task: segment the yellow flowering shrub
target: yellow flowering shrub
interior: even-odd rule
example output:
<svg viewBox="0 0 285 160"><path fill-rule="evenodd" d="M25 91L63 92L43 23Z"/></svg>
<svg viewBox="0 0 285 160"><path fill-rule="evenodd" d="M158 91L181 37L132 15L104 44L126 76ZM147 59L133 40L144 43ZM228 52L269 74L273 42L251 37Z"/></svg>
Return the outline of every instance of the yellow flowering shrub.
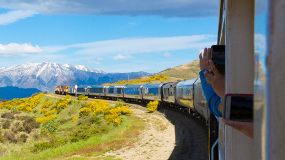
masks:
<svg viewBox="0 0 285 160"><path fill-rule="evenodd" d="M79 116L86 115L87 115L93 111L89 108L85 107L83 109L82 107L80 111L79 112Z"/></svg>
<svg viewBox="0 0 285 160"><path fill-rule="evenodd" d="M41 114L45 112L46 112L46 108L42 108L40 111Z"/></svg>
<svg viewBox="0 0 285 160"><path fill-rule="evenodd" d="M45 117L49 116L56 112L56 108L54 108L54 109L45 113Z"/></svg>
<svg viewBox="0 0 285 160"><path fill-rule="evenodd" d="M63 98L61 99L56 103L57 109L64 109L68 107L70 105L68 104L70 100L67 99L67 98Z"/></svg>
<svg viewBox="0 0 285 160"><path fill-rule="evenodd" d="M147 104L147 109L151 112L157 111L157 107L159 103L157 100L156 101L152 101Z"/></svg>
<svg viewBox="0 0 285 160"><path fill-rule="evenodd" d="M118 105L114 108L110 108L110 104L105 101L94 99L96 100L87 103L86 106L87 107L81 108L81 110L79 112L79 116L88 115L92 112L93 116L100 114L104 114L104 118L109 124L112 123L119 125L121 123L121 119L119 116L122 114L132 114L133 112L133 110L129 110L127 106L120 106ZM118 106L120 107L117 107Z"/></svg>
<svg viewBox="0 0 285 160"><path fill-rule="evenodd" d="M33 109L34 108L40 103L40 99L44 94L45 93L40 93L36 95L29 98L25 98L21 100L23 100L23 104L22 102L17 108L17 110L27 112L31 112Z"/></svg>
<svg viewBox="0 0 285 160"><path fill-rule="evenodd" d="M49 115L49 116L41 118L37 118L36 121L36 122L43 123L46 121L53 119L57 119L57 115Z"/></svg>
<svg viewBox="0 0 285 160"><path fill-rule="evenodd" d="M88 100L88 96L83 95L79 95L77 98L77 100Z"/></svg>
<svg viewBox="0 0 285 160"><path fill-rule="evenodd" d="M71 95L66 94L66 98L69 99L71 98Z"/></svg>
<svg viewBox="0 0 285 160"><path fill-rule="evenodd" d="M71 121L73 122L77 120L77 119L76 115L75 117L73 117Z"/></svg>
<svg viewBox="0 0 285 160"><path fill-rule="evenodd" d="M53 102L51 101L49 102L44 102L42 106L42 108L48 108L53 105Z"/></svg>
<svg viewBox="0 0 285 160"><path fill-rule="evenodd" d="M113 83L112 84L108 83L104 84L105 85L128 85L126 84L130 85L137 84L152 83L158 83L166 81L168 78L169 80L169 76L150 76L149 78L145 79L132 79L128 81L125 80Z"/></svg>

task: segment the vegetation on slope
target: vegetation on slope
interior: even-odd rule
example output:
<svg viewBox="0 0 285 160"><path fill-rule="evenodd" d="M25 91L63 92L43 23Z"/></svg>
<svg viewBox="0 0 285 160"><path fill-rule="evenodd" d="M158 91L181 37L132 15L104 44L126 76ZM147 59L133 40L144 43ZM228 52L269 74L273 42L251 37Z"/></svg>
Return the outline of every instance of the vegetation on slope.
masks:
<svg viewBox="0 0 285 160"><path fill-rule="evenodd" d="M129 85L142 84L155 83L159 83L164 82L170 78L167 76L163 76L159 75L161 76L150 76L146 78L132 79L128 81L125 81L125 80L117 82L110 84L108 83L103 85Z"/></svg>
<svg viewBox="0 0 285 160"><path fill-rule="evenodd" d="M133 140L133 137L126 137L125 134L131 134L138 135L138 129L142 128L143 124L139 122L133 123L139 119L128 115L133 113L124 102L120 101L114 106L102 100L86 100L82 101L70 96L58 98L50 94L45 95L41 93L25 99L16 99L0 103L0 144L0 157L4 159L46 159L70 156L73 154L84 154L85 150L90 154L101 154L109 149L115 148L119 148ZM108 147L97 150L99 146L106 143L110 143ZM116 144L117 140L121 143Z"/></svg>
<svg viewBox="0 0 285 160"><path fill-rule="evenodd" d="M156 74L153 76L167 76L176 78L185 79L191 79L199 77L199 70L200 72L199 64L199 60L196 60L189 63L179 66L172 68L167 69Z"/></svg>

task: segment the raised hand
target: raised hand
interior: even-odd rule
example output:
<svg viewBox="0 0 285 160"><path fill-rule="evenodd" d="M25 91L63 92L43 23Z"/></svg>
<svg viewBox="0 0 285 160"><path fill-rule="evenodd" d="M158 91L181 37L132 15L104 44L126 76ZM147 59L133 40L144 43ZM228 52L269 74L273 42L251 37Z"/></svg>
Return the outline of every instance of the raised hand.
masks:
<svg viewBox="0 0 285 160"><path fill-rule="evenodd" d="M207 64L207 61L210 60L211 56L211 48L205 48L203 53L203 57L202 54L202 52L199 53L200 66L200 70L207 69L209 66L209 64Z"/></svg>
<svg viewBox="0 0 285 160"><path fill-rule="evenodd" d="M208 65L209 65L207 69L204 73L204 74L206 78L206 82L210 84L214 90L219 96L219 97L223 98L225 94L225 77L219 72L214 63L212 60L207 61Z"/></svg>

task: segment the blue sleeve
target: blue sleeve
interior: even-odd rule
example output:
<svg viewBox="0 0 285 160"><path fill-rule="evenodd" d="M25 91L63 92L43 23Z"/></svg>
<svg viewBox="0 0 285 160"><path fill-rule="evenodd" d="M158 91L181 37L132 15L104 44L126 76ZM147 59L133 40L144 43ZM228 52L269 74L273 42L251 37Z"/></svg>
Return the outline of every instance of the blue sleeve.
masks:
<svg viewBox="0 0 285 160"><path fill-rule="evenodd" d="M222 117L222 113L220 112L218 108L219 108L219 104L221 103L222 99L216 94L211 85L206 82L206 76L205 78L204 73L206 69L203 70L199 72L199 73L201 81L202 88L205 95L208 106L211 113L218 117Z"/></svg>

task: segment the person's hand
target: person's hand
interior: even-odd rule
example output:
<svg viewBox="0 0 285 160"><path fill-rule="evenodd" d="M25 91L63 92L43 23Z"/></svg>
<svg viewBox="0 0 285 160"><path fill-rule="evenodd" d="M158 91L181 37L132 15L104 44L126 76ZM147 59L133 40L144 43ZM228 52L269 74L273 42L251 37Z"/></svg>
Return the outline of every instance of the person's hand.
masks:
<svg viewBox="0 0 285 160"><path fill-rule="evenodd" d="M206 82L210 84L215 92L219 95L219 97L223 98L225 94L225 79L224 75L221 74L218 70L214 64L215 63L211 60L210 60L207 62L209 65L208 69L204 72L204 74L206 78Z"/></svg>
<svg viewBox="0 0 285 160"><path fill-rule="evenodd" d="M207 69L209 66L209 64L207 64L207 61L210 60L211 56L211 48L206 48L205 47L204 52L202 57L202 52L199 53L199 58L200 62L199 60L200 66L200 70Z"/></svg>
<svg viewBox="0 0 285 160"><path fill-rule="evenodd" d="M235 121L227 120L223 118L220 120L225 123L225 124L230 126L239 131L243 133L249 137L253 139L253 122L245 122Z"/></svg>

